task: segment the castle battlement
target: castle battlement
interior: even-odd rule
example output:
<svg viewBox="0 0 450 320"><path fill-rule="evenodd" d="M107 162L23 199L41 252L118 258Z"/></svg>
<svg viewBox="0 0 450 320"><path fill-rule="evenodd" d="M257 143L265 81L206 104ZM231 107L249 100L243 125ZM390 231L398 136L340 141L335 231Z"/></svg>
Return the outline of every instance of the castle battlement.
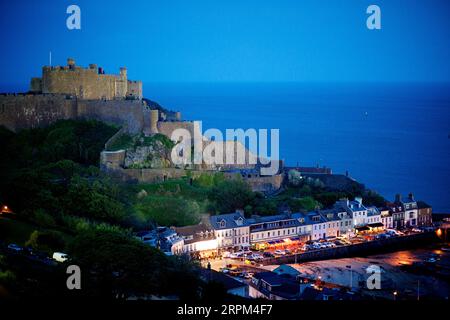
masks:
<svg viewBox="0 0 450 320"><path fill-rule="evenodd" d="M134 134L142 132L149 134L161 133L170 137L173 130L181 127L193 132L193 122L181 121L181 113L167 110L152 101L142 97L142 82L127 79L127 67L121 67L118 74L105 74L104 70L96 64L89 64L88 68L75 65L75 59L69 58L66 66L42 66L42 78L31 78L31 91L24 93L0 93L0 124L14 131L27 128L44 127L56 121L63 119L93 119L125 127L128 132Z"/></svg>
<svg viewBox="0 0 450 320"><path fill-rule="evenodd" d="M42 69L42 77L36 77L31 79L30 92L35 93L51 93L72 95L80 99L100 99L104 100L125 99L134 99L141 100L143 96L141 81L127 80L127 67L120 67L120 74L106 74L103 68L99 67L95 64L90 64L86 68L75 65L75 59L69 58L66 66L44 66Z"/></svg>

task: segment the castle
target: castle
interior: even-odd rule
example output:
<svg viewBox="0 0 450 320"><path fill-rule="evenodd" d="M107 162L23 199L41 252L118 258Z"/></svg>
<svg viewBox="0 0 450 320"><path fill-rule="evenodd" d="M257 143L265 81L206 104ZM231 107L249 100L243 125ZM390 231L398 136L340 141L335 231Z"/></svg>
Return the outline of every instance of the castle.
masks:
<svg viewBox="0 0 450 320"><path fill-rule="evenodd" d="M127 69L122 67L119 74L105 74L104 69L92 63L86 68L75 65L75 59L69 58L66 66L43 66L41 78L36 77L31 79L30 90L26 93L0 94L0 124L13 131L29 128L43 127L62 119L93 119L125 127L128 132L134 134L143 132L147 135L161 133L170 137L173 130L180 127L187 129L193 134L194 126L193 122L181 121L181 113L155 108L149 105L147 100L143 98L142 82L129 80L127 76Z"/></svg>
<svg viewBox="0 0 450 320"><path fill-rule="evenodd" d="M103 69L95 64L90 64L88 68L83 68L76 65L74 59L68 58L66 66L44 66L41 78L31 78L30 92L35 93L42 93L67 94L72 95L80 99L97 99L108 100L128 98L141 100L143 96L142 93L142 81L132 81L127 79L127 67L120 67L120 75L106 75Z"/></svg>
<svg viewBox="0 0 450 320"><path fill-rule="evenodd" d="M86 68L75 65L75 59L69 58L66 66L43 66L42 71L42 77L31 78L30 89L27 93L8 93L0 94L0 124L13 131L30 128L45 127L59 120L68 119L92 119L119 126L121 130L116 134L139 134L143 133L148 136L159 133L171 137L174 130L181 128L186 129L193 136L201 134L201 126L194 121L182 121L180 112L170 111L143 97L142 82L129 80L126 67L120 68L119 74L105 74L104 69L92 63ZM104 150L100 157L100 168L127 181L156 182L171 178L178 178L188 174L184 168L131 169L124 166L124 160L127 150L111 151ZM271 177L262 177L257 173L250 174L240 172L241 169L251 169L255 166L209 167L201 165L190 168L197 171L194 175L207 171L211 172L228 169L237 169L238 171L225 173L229 177L242 176L257 191L272 191L280 188L282 181L282 175L278 174ZM215 142L205 140L204 145L210 144ZM235 149L242 148L236 141Z"/></svg>

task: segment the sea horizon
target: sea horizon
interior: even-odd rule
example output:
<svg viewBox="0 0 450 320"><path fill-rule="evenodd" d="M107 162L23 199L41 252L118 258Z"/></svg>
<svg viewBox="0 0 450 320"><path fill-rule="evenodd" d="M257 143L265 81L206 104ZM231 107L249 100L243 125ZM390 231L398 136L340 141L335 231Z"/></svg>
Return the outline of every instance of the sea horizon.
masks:
<svg viewBox="0 0 450 320"><path fill-rule="evenodd" d="M437 213L450 213L450 200L447 196L450 189L450 167L450 83L444 82L230 82L143 82L144 97L157 102L169 110L180 111L184 120L202 120L204 131L210 128L218 128L224 133L226 128L280 129L280 157L289 166L328 166L336 173L346 173L369 188L378 192L388 200L393 200L396 193L405 195L412 191L418 200L423 200L433 206L433 211ZM27 92L26 86L0 85L0 92Z"/></svg>
<svg viewBox="0 0 450 320"><path fill-rule="evenodd" d="M447 197L450 183L445 177L450 177L449 161L450 157L450 92L448 83L339 83L247 82L232 83L228 82L202 83L156 83L146 82L144 86L144 96L159 103L166 108L181 112L184 120L202 120L203 129L216 128L224 132L228 128L280 129L280 157L289 166L330 166L334 173L345 174L348 170L350 176L392 201L396 193L406 195L412 191L418 200L423 200L433 206L433 211L439 213L450 212L450 201Z"/></svg>

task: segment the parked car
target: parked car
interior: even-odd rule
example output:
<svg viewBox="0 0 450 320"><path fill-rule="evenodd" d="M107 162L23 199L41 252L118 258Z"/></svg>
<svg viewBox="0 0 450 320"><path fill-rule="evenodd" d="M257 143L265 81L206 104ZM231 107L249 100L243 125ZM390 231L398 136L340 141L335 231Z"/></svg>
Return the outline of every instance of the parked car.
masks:
<svg viewBox="0 0 450 320"><path fill-rule="evenodd" d="M391 238L391 235L390 235L386 233L382 233L377 235L376 234L375 239L379 240Z"/></svg>
<svg viewBox="0 0 450 320"><path fill-rule="evenodd" d="M312 244L312 248L315 249L322 249L323 247L321 243L317 242L316 242Z"/></svg>
<svg viewBox="0 0 450 320"><path fill-rule="evenodd" d="M285 251L277 249L277 250L274 251L274 254L277 255L284 255L287 253Z"/></svg>
<svg viewBox="0 0 450 320"><path fill-rule="evenodd" d="M398 232L396 230L388 229L386 230L386 234L389 234L391 236L398 236Z"/></svg>
<svg viewBox="0 0 450 320"><path fill-rule="evenodd" d="M417 228L413 228L412 231L417 233L421 233L424 231L421 229Z"/></svg>
<svg viewBox="0 0 450 320"><path fill-rule="evenodd" d="M283 250L285 251L285 254L292 254L292 251L288 249Z"/></svg>
<svg viewBox="0 0 450 320"><path fill-rule="evenodd" d="M8 245L8 249L16 252L22 252L24 250L23 247L20 246L16 244L12 243Z"/></svg>
<svg viewBox="0 0 450 320"><path fill-rule="evenodd" d="M255 260L259 260L263 259L263 256L261 254L257 253L253 253L253 255L252 255L254 259Z"/></svg>
<svg viewBox="0 0 450 320"><path fill-rule="evenodd" d="M251 261L256 260L255 255L251 254L252 255L248 255L247 254L246 259Z"/></svg>
<svg viewBox="0 0 450 320"><path fill-rule="evenodd" d="M64 253L60 252L54 252L52 256L53 259L58 262L64 262L68 260L68 255Z"/></svg>
<svg viewBox="0 0 450 320"><path fill-rule="evenodd" d="M269 258L273 258L274 256L275 255L270 252L264 252L263 255L264 257Z"/></svg>

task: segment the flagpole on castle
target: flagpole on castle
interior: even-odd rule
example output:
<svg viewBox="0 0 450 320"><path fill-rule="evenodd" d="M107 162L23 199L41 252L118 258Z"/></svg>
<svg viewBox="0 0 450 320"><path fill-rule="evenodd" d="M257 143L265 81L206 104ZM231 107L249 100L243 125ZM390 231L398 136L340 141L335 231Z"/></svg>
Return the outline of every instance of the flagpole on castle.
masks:
<svg viewBox="0 0 450 320"><path fill-rule="evenodd" d="M52 64L52 60L51 62L52 58L52 55L50 50L49 53L49 66L53 65Z"/></svg>

